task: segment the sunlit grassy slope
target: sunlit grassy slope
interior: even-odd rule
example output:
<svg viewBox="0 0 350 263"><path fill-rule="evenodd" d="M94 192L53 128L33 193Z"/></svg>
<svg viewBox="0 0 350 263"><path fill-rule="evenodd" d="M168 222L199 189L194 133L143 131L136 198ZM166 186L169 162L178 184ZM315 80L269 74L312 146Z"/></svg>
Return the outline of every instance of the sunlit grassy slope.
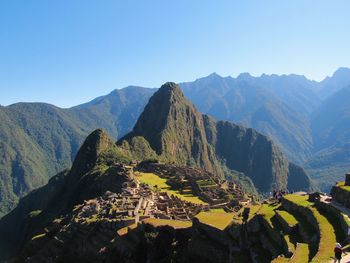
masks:
<svg viewBox="0 0 350 263"><path fill-rule="evenodd" d="M140 182L145 183L152 187L153 188L157 187L160 190L166 192L170 195L172 195L176 196L185 201L191 202L197 204L206 204L205 202L200 199L199 198L199 197L194 195L194 193L190 190L186 190L181 195L180 191L169 188L171 187L166 183L166 179L160 177L153 173L148 173L136 172L137 178Z"/></svg>

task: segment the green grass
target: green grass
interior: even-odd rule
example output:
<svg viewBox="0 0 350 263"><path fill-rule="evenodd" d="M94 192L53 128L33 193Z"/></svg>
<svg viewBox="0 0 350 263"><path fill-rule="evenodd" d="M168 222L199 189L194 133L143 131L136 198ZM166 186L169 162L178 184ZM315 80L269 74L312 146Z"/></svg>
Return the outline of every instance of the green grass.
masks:
<svg viewBox="0 0 350 263"><path fill-rule="evenodd" d="M350 186L346 186L345 183L346 182L338 182L336 185L336 186L341 188L342 189L347 190L345 191L350 191Z"/></svg>
<svg viewBox="0 0 350 263"><path fill-rule="evenodd" d="M200 212L199 214L195 216L201 223L212 226L213 227L223 231L224 230L233 222L234 218L234 214L230 213L218 213L204 212Z"/></svg>
<svg viewBox="0 0 350 263"><path fill-rule="evenodd" d="M311 262L325 262L331 258L333 254L333 248L336 242L336 238L333 226L330 224L326 217L325 217L318 212L316 208L312 207L311 208L313 213L319 225L320 231L320 241L318 251L315 256Z"/></svg>
<svg viewBox="0 0 350 263"><path fill-rule="evenodd" d="M304 263L308 261L309 252L309 248L308 244L302 243L298 243L295 251L292 257L289 262L296 263Z"/></svg>
<svg viewBox="0 0 350 263"><path fill-rule="evenodd" d="M279 206L278 205L270 204L263 204L257 213L257 214L262 216L268 223L271 227L272 229L273 227L273 225L271 219L274 217L275 213L275 208L276 210Z"/></svg>
<svg viewBox="0 0 350 263"><path fill-rule="evenodd" d="M205 187L211 187L216 185L216 184L213 180L209 179L207 180L197 180L196 182L198 186L202 188Z"/></svg>
<svg viewBox="0 0 350 263"><path fill-rule="evenodd" d="M251 205L247 207L251 208L250 209L248 220L249 221L253 218L260 209L261 207L261 205ZM243 209L242 210L243 212Z"/></svg>
<svg viewBox="0 0 350 263"><path fill-rule="evenodd" d="M294 216L286 211L282 210L276 210L276 214L277 212L281 218L287 223L289 227L293 227L298 224L298 222Z"/></svg>
<svg viewBox="0 0 350 263"><path fill-rule="evenodd" d="M304 196L292 194L288 194L290 195L285 195L283 198L292 202L300 206L304 207L308 207L310 204L310 202L308 202L308 196L306 195Z"/></svg>
<svg viewBox="0 0 350 263"><path fill-rule="evenodd" d="M192 193L192 191L185 191L187 192L181 194L180 191L171 189L171 187L166 183L166 179L160 177L153 173L148 173L136 172L137 178L140 182L147 184L153 188L156 188L163 192L167 192L169 195L173 195L176 196L185 201L191 202L197 204L207 204Z"/></svg>
<svg viewBox="0 0 350 263"><path fill-rule="evenodd" d="M226 211L222 208L212 208L211 207L210 212L215 213L226 213Z"/></svg>

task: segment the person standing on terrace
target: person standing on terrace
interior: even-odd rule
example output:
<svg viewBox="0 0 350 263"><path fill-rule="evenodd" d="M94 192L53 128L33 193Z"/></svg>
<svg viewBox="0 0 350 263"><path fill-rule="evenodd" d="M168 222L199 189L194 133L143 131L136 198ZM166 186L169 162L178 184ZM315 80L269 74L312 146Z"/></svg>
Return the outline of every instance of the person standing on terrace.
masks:
<svg viewBox="0 0 350 263"><path fill-rule="evenodd" d="M338 262L340 263L341 261L343 251L341 245L338 243L336 243L336 245L334 249L334 255L335 259L334 261L335 263Z"/></svg>

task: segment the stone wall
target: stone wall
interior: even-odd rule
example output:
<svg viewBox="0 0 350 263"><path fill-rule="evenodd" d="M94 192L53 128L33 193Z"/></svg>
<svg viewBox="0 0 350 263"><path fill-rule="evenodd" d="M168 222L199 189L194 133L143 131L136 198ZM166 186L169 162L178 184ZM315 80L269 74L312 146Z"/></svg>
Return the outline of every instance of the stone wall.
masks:
<svg viewBox="0 0 350 263"><path fill-rule="evenodd" d="M331 192L332 199L337 202L347 207L348 208L350 208L350 191L348 191L342 188L337 186L333 186Z"/></svg>

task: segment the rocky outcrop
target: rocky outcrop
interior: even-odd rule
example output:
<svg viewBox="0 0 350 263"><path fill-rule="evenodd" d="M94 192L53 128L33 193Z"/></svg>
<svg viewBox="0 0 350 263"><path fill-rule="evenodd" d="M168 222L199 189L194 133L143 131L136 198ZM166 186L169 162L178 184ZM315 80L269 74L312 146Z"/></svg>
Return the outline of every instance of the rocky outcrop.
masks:
<svg viewBox="0 0 350 263"><path fill-rule="evenodd" d="M333 200L347 207L348 208L350 208L350 191L339 186L333 186L331 192L331 193Z"/></svg>

